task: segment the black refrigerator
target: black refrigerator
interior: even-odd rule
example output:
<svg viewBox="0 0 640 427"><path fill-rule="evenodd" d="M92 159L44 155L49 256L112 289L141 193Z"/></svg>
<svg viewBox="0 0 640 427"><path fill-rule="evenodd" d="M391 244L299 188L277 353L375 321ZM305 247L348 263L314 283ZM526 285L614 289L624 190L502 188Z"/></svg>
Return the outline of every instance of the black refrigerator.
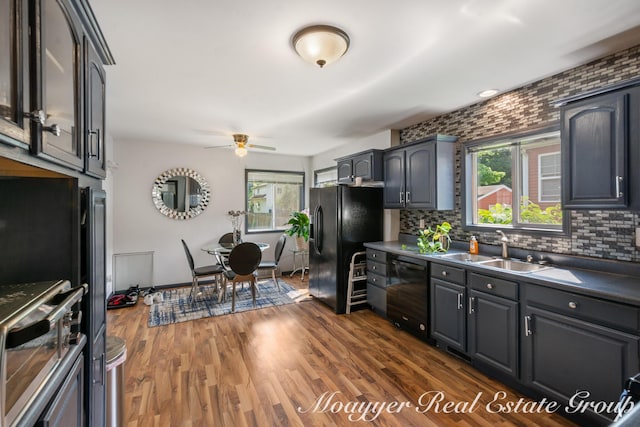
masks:
<svg viewBox="0 0 640 427"><path fill-rule="evenodd" d="M383 199L382 188L336 186L338 187L314 188L310 190L310 207L312 227L309 249L309 290L310 294L333 308L337 314L345 313L349 270L352 255L356 252L364 250L363 242L383 241Z"/></svg>

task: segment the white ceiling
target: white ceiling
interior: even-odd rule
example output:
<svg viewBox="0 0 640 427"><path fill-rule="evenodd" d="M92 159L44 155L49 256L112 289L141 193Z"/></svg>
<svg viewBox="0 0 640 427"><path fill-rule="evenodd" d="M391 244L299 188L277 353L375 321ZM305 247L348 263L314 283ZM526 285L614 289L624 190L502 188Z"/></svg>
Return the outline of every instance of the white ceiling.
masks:
<svg viewBox="0 0 640 427"><path fill-rule="evenodd" d="M247 133L252 143L275 146L283 154L312 155L389 128L401 128L478 101L477 92L489 88L509 90L640 42L640 0L227 0L94 0L90 2L117 63L107 68L107 127L116 139L159 141L209 146L231 144L233 133ZM303 61L291 48L291 36L309 23L337 25L348 33L352 43L345 57L322 69Z"/></svg>

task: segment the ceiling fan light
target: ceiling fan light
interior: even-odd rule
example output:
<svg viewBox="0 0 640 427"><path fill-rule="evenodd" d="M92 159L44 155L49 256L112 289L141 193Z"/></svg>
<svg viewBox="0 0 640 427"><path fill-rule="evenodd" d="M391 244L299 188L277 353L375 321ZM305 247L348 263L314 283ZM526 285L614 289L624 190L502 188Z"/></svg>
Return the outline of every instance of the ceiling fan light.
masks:
<svg viewBox="0 0 640 427"><path fill-rule="evenodd" d="M235 153L238 157L242 157L246 156L248 151L247 150L244 146L240 146L235 149Z"/></svg>
<svg viewBox="0 0 640 427"><path fill-rule="evenodd" d="M327 25L314 25L302 29L293 36L292 43L294 50L305 60L322 68L323 66L334 62L344 55L349 48L350 40L347 34L342 29Z"/></svg>

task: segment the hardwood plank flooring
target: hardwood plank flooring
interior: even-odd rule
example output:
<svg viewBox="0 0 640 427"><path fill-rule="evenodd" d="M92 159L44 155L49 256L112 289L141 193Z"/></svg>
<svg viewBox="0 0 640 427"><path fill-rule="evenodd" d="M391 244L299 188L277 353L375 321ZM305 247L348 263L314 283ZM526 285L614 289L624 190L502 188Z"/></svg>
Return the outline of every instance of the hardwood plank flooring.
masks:
<svg viewBox="0 0 640 427"><path fill-rule="evenodd" d="M466 363L427 344L398 329L369 310L359 310L349 315L336 315L326 306L315 300L295 304L197 320L153 328L147 326L148 307L141 300L136 307L108 311L108 334L124 338L127 344L127 359L125 363L125 417L127 426L323 426L369 425L376 426L570 426L575 425L556 414L489 413L485 407L499 390L508 393L503 402L515 402L523 396L484 375ZM445 393L438 412L433 408L420 413L416 408L423 393ZM442 408L447 401L469 406L480 393L479 404L465 413L443 413ZM361 412L350 415L355 409L381 403L408 402L401 407L389 407L367 412L365 420ZM284 280L297 287L307 287L307 282L287 275ZM313 410L318 400L326 410Z"/></svg>

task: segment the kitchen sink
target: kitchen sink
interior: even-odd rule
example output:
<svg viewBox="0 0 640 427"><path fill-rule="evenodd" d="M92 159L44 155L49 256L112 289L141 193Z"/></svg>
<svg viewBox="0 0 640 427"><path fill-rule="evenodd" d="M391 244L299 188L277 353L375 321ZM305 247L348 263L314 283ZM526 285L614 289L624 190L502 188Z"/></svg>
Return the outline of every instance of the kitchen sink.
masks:
<svg viewBox="0 0 640 427"><path fill-rule="evenodd" d="M525 272L537 271L549 268L549 266L539 264L535 264L516 260L504 259L494 259L492 260L479 262L483 265L494 267L512 271Z"/></svg>
<svg viewBox="0 0 640 427"><path fill-rule="evenodd" d="M446 258L460 261L475 262L479 262L492 260L493 258L489 257L489 256L469 254L470 253L452 253L450 254L440 255L444 258Z"/></svg>

